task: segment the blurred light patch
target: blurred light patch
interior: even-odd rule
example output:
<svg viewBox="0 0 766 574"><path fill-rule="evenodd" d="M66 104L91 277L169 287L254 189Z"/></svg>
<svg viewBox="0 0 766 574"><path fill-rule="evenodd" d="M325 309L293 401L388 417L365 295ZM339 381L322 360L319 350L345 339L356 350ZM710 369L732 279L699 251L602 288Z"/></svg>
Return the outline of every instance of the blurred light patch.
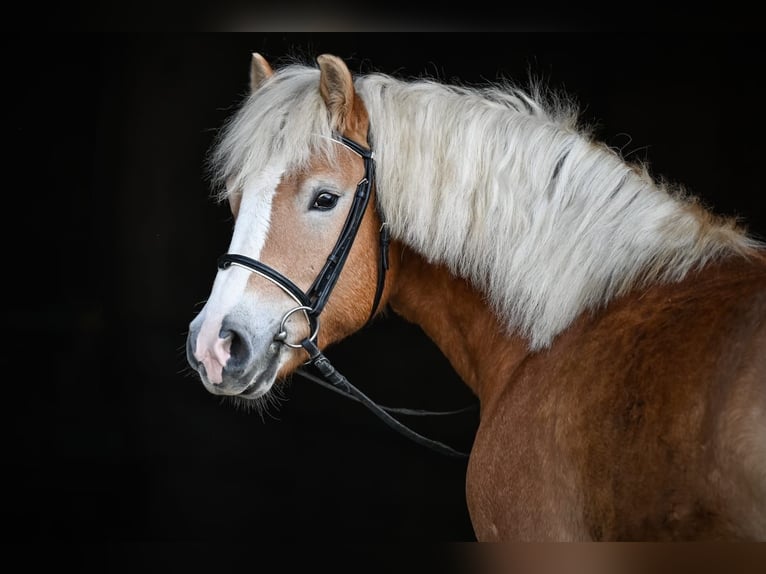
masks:
<svg viewBox="0 0 766 574"><path fill-rule="evenodd" d="M458 18L444 12L426 11L413 7L402 10L393 9L387 4L385 12L366 4L352 4L337 2L323 2L319 5L312 3L282 5L251 3L234 4L224 7L214 4L202 21L204 27L216 32L412 32L442 32L557 31L580 29L581 25L563 15L543 18L516 13L495 14L484 9L470 15L462 14Z"/></svg>
<svg viewBox="0 0 766 574"><path fill-rule="evenodd" d="M460 574L672 574L690 573L699 574L735 573L740 574L761 574L766 566L766 546L759 542L725 543L712 541L692 543L660 542L647 543L634 542L543 543L539 542L478 544L460 543L450 546L454 552L453 563Z"/></svg>

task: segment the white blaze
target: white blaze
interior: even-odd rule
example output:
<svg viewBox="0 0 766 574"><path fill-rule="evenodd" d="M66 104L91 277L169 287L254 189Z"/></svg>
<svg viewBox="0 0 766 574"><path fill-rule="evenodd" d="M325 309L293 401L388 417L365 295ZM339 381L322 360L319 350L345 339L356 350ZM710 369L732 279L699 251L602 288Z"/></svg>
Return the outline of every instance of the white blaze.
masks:
<svg viewBox="0 0 766 574"><path fill-rule="evenodd" d="M251 272L233 265L225 269L220 269L217 274L209 297L198 317L202 320L194 351L195 358L204 364L209 381L216 384L222 383L222 371L229 357L230 340L221 340L219 336L223 320L240 301L245 291ZM272 200L284 170L280 165L264 170L255 177L248 179L244 189L231 242L228 252L247 256L254 259L258 259L266 241L270 220Z"/></svg>

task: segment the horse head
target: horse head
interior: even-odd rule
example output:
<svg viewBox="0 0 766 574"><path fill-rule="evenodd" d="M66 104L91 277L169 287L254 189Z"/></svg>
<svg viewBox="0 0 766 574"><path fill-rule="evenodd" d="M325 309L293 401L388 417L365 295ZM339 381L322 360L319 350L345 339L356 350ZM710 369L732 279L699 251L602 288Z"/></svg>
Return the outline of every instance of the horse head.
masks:
<svg viewBox="0 0 766 574"><path fill-rule="evenodd" d="M228 254L222 258L207 302L190 324L187 341L187 360L211 393L253 399L265 396L276 381L291 374L308 359L301 342L310 341L322 349L361 328L377 312L383 291L377 252L381 219L375 207L372 185L373 162L368 143L369 120L364 104L355 91L352 76L344 62L333 55L318 56L318 70L308 97L321 128L306 126L304 135L314 150L298 160L290 159L290 150L300 144L289 136L299 114L283 106L290 105L278 92L285 83L260 54L253 54L249 98L244 104L230 140L245 139L254 147L269 148L268 160L257 166L242 160L226 174L227 188L222 195L228 201L235 222ZM273 105L267 124L275 126L272 133L257 122L246 122ZM258 156L258 150L239 150L239 158ZM260 141L246 138L259 133Z"/></svg>

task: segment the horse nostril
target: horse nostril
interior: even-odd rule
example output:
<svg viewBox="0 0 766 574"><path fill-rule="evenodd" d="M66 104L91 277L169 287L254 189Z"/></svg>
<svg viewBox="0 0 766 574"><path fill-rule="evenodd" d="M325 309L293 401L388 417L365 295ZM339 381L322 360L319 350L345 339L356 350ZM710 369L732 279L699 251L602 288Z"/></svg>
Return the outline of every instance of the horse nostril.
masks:
<svg viewBox="0 0 766 574"><path fill-rule="evenodd" d="M231 355L235 360L242 355L243 351L247 351L242 342L242 338L236 333L232 333L231 338Z"/></svg>
<svg viewBox="0 0 766 574"><path fill-rule="evenodd" d="M232 328L223 328L219 333L220 338L228 348L229 354L229 359L225 366L225 370L230 371L239 369L248 364L250 354L250 350L245 338L236 330Z"/></svg>

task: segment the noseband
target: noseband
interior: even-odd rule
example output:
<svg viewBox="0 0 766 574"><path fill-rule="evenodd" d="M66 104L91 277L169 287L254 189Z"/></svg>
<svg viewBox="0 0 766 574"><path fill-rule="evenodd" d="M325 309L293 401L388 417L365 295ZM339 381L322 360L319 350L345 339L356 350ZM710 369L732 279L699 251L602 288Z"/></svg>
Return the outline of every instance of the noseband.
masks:
<svg viewBox="0 0 766 574"><path fill-rule="evenodd" d="M296 284L272 267L244 255L227 253L217 259L218 268L224 270L232 266L241 267L268 280L280 288L298 304L284 315L274 340L292 348L303 348L309 355L308 363L316 368L323 377L319 378L299 368L298 373L311 380L364 404L387 424L418 443L448 455L464 458L468 454L459 452L444 444L425 437L407 427L391 416L389 412L414 415L435 415L454 414L473 408L472 406L454 411L441 412L390 408L378 405L354 386L336 370L318 348L316 341L319 328L319 317L340 275L353 244L370 200L375 168L373 153L356 142L336 133L333 139L359 155L364 161L364 175L357 185L352 204L341 232L329 256L310 288L305 293ZM380 228L378 269L376 290L368 322L375 316L385 285L390 238L387 224L384 220ZM309 322L310 334L299 344L287 342L286 324L289 317L295 312L303 312Z"/></svg>

